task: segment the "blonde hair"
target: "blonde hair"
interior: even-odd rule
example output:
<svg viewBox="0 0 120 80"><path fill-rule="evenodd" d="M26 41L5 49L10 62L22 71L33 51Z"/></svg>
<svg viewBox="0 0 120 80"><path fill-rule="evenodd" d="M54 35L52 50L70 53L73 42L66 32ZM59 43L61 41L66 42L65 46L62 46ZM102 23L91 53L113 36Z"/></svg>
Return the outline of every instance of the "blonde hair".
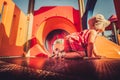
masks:
<svg viewBox="0 0 120 80"><path fill-rule="evenodd" d="M88 20L88 22L90 29L97 29L95 30L105 28L110 24L110 21L106 20L102 14L98 14L94 16Z"/></svg>

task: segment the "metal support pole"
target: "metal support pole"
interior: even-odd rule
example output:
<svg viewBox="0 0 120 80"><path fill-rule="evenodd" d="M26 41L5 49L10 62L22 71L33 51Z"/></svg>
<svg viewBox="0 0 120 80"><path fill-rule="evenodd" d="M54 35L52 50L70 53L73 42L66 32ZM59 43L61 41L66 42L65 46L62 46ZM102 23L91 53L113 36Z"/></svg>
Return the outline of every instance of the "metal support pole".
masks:
<svg viewBox="0 0 120 80"><path fill-rule="evenodd" d="M79 11L80 17L79 16L80 22L80 27L81 25L80 30L83 30L82 26L82 22L81 22L83 15L85 11L84 0L78 0Z"/></svg>
<svg viewBox="0 0 120 80"><path fill-rule="evenodd" d="M114 38L114 42L118 44L119 44L118 37L118 35L116 27L115 22L112 22L113 30Z"/></svg>
<svg viewBox="0 0 120 80"><path fill-rule="evenodd" d="M79 9L80 13L81 18L82 17L85 11L84 0L78 0Z"/></svg>
<svg viewBox="0 0 120 80"><path fill-rule="evenodd" d="M35 0L29 0L28 11L27 23L28 25L27 34L25 48L25 53L23 55L26 57L30 57L30 49L29 51L30 47L30 43L31 45L30 40L32 36L32 32L33 20L33 16L34 8Z"/></svg>

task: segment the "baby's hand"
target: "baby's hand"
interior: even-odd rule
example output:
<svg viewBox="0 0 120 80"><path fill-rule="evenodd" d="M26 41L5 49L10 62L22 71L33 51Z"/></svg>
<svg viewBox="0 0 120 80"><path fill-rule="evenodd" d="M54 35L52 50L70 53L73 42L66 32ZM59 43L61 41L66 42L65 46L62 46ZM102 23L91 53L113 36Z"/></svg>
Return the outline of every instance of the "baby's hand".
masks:
<svg viewBox="0 0 120 80"><path fill-rule="evenodd" d="M106 58L106 56L97 55L94 57L99 58Z"/></svg>

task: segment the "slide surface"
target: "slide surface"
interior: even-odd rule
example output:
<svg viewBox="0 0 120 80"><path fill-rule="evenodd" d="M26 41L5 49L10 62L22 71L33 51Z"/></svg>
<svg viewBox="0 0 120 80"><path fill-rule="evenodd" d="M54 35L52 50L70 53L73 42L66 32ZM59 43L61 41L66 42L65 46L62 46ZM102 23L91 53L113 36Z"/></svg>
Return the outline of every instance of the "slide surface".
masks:
<svg viewBox="0 0 120 80"><path fill-rule="evenodd" d="M108 58L120 58L120 45L118 45L104 37L100 36L96 39L96 42L95 42L99 55L104 56L106 56ZM120 36L119 37L120 39Z"/></svg>

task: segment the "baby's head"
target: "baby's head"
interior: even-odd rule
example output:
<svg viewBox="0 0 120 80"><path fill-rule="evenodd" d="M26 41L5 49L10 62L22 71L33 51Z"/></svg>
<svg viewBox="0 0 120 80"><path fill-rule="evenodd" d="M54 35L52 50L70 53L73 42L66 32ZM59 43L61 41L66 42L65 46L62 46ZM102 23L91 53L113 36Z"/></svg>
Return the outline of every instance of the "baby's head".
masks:
<svg viewBox="0 0 120 80"><path fill-rule="evenodd" d="M99 14L98 14L94 16L88 20L88 22L90 29L100 30L103 31L110 23L110 21L106 20L103 15Z"/></svg>

